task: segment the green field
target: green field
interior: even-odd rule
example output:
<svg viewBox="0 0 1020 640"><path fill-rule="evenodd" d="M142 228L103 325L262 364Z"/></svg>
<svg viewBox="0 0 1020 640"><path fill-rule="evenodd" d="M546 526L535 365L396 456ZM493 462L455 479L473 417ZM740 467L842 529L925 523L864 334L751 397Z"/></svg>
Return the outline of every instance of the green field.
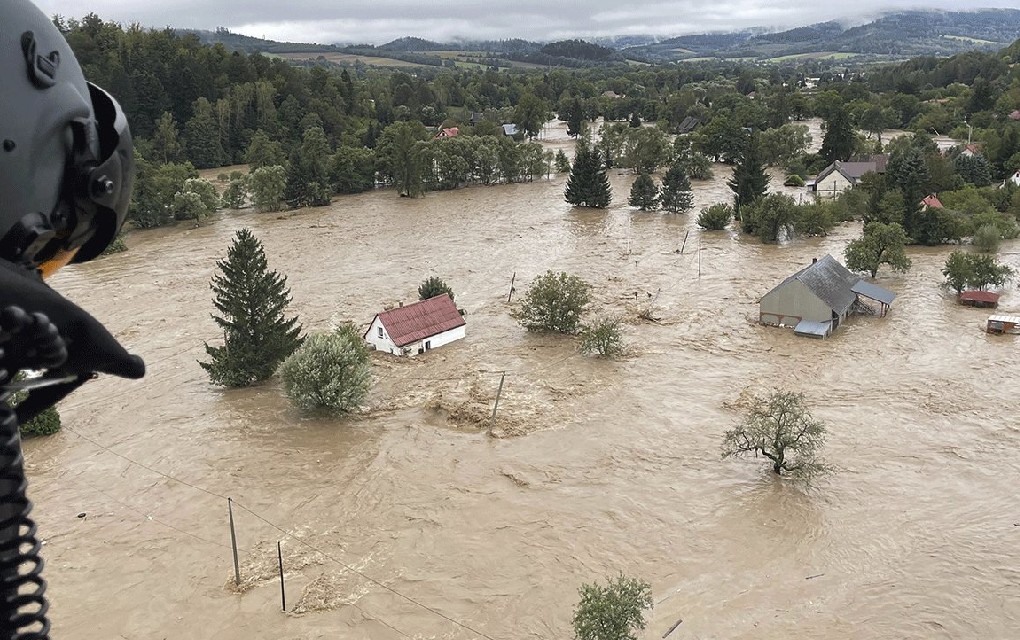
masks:
<svg viewBox="0 0 1020 640"><path fill-rule="evenodd" d="M948 35L944 35L941 37L948 39L984 45L991 45L998 44L992 41L979 39L971 37L964 36Z"/></svg>
<svg viewBox="0 0 1020 640"><path fill-rule="evenodd" d="M770 62L783 62L799 60L843 60L855 57L860 54L845 52L811 52L809 53L795 54L771 58L766 59Z"/></svg>

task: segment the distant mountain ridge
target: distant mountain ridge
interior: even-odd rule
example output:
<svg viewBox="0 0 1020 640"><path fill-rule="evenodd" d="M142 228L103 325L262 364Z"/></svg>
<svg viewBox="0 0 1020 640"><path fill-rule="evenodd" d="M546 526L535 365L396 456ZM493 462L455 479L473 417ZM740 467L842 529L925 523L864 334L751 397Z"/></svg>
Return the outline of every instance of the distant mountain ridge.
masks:
<svg viewBox="0 0 1020 640"><path fill-rule="evenodd" d="M360 55L389 55L403 59L429 59L431 53L446 51L485 52L488 56L551 66L589 66L593 64L618 64L625 58L648 62L665 62L707 57L716 58L773 59L791 56L848 58L853 57L877 57L946 56L973 50L998 50L1020 39L1020 9L983 9L971 11L905 11L885 14L867 24L847 26L836 20L776 32L758 28L726 33L693 34L663 39L646 36L624 36L542 43L519 39L441 42L408 36L378 46L333 44L283 43L236 34L224 29L213 31L178 30L196 35L205 43L220 43L232 50L278 54L352 51ZM426 64L443 64L437 59Z"/></svg>
<svg viewBox="0 0 1020 640"><path fill-rule="evenodd" d="M772 33L745 32L678 36L647 45L626 49L628 55L654 61L667 61L699 56L768 58L823 52L850 54L911 56L922 55L950 55L970 50L995 50L1009 45L1020 37L1020 9L986 9L971 11L907 11L887 14L864 25L845 27L836 20Z"/></svg>

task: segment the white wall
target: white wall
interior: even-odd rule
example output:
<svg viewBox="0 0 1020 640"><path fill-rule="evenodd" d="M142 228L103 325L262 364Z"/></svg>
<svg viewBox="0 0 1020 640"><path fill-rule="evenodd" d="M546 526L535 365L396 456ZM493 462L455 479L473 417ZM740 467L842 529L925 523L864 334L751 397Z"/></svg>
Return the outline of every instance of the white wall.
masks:
<svg viewBox="0 0 1020 640"><path fill-rule="evenodd" d="M365 340L372 348L390 353L400 354L400 349L398 349L390 339L378 316L377 315L365 335ZM380 338L380 330L382 330L382 335Z"/></svg>
<svg viewBox="0 0 1020 640"><path fill-rule="evenodd" d="M426 341L430 343L429 350L434 349L466 337L466 329L464 325L408 345L402 348L395 346L378 317L375 317L365 337L366 342L374 349L398 355L418 355L419 349L424 350ZM378 331L382 328L382 338Z"/></svg>
<svg viewBox="0 0 1020 640"><path fill-rule="evenodd" d="M819 197L834 197L852 186L850 182L838 171L834 171L820 181L816 183L815 189Z"/></svg>
<svg viewBox="0 0 1020 640"><path fill-rule="evenodd" d="M412 356L418 355L419 349L424 350L426 340L430 345L429 350L443 346L457 340L465 338L466 334L466 325L460 326L406 346L407 354Z"/></svg>

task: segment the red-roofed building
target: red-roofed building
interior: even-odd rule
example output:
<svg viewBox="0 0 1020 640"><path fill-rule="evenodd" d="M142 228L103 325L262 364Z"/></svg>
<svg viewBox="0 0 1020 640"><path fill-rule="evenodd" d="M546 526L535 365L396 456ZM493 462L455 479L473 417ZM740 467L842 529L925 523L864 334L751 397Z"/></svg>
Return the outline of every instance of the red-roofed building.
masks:
<svg viewBox="0 0 1020 640"><path fill-rule="evenodd" d="M935 194L930 194L923 199L920 203L922 210L926 210L932 208L936 209L940 209L945 208Z"/></svg>
<svg viewBox="0 0 1020 640"><path fill-rule="evenodd" d="M376 315L363 338L375 349L398 355L416 355L465 337L465 320L458 310L452 298L447 294L441 294L430 299L388 310Z"/></svg>
<svg viewBox="0 0 1020 640"><path fill-rule="evenodd" d="M438 132L435 137L437 139L444 138L455 137L459 135L459 128L455 127L450 128L441 128Z"/></svg>
<svg viewBox="0 0 1020 640"><path fill-rule="evenodd" d="M994 292L973 290L968 290L960 293L958 297L960 304L976 307L991 308L997 307L1000 294Z"/></svg>
<svg viewBox="0 0 1020 640"><path fill-rule="evenodd" d="M1008 119L1015 121L1020 121L1020 109L1016 110L1015 110L1008 115Z"/></svg>
<svg viewBox="0 0 1020 640"><path fill-rule="evenodd" d="M970 157L974 157L982 154L982 146L977 143L970 143L966 144L960 154L961 156Z"/></svg>

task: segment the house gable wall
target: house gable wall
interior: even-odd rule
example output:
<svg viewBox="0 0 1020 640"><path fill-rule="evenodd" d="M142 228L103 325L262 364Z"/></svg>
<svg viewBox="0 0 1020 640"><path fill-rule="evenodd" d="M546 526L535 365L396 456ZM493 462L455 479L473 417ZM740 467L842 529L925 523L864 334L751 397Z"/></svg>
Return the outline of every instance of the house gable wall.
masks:
<svg viewBox="0 0 1020 640"><path fill-rule="evenodd" d="M834 171L815 184L815 189L820 197L835 197L844 191L853 187L852 183L838 171Z"/></svg>
<svg viewBox="0 0 1020 640"><path fill-rule="evenodd" d="M765 295L760 302L760 323L771 325L794 326L803 319L818 322L825 322L832 319L832 309L799 280L793 279Z"/></svg>

